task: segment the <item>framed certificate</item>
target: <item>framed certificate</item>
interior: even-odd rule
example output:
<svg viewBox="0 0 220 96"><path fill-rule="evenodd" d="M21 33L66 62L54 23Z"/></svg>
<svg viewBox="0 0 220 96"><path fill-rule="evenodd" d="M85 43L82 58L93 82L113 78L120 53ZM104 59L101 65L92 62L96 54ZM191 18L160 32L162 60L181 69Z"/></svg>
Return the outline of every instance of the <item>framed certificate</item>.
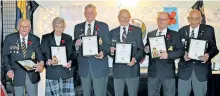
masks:
<svg viewBox="0 0 220 96"><path fill-rule="evenodd" d="M165 40L165 37L163 36L155 36L157 37L152 37L148 38L149 42L150 48L151 57L154 58L159 58L159 54L163 51L167 51Z"/></svg>
<svg viewBox="0 0 220 96"><path fill-rule="evenodd" d="M93 56L98 54L98 49L99 51L98 46L98 37L96 36L83 36L82 39L82 52L83 56Z"/></svg>
<svg viewBox="0 0 220 96"><path fill-rule="evenodd" d="M117 63L127 64L131 62L131 57L132 59L131 55L132 57L132 44L130 43L116 43L115 57L114 62Z"/></svg>
<svg viewBox="0 0 220 96"><path fill-rule="evenodd" d="M67 57L66 50L66 46L51 46L51 58L53 62L54 62L56 63L52 65L61 65L65 66L67 63Z"/></svg>
<svg viewBox="0 0 220 96"><path fill-rule="evenodd" d="M190 43L188 51L188 55L190 59L196 60L200 61L199 56L203 56L205 52L207 47L208 47L208 45L207 41L203 40L194 39L190 39Z"/></svg>
<svg viewBox="0 0 220 96"><path fill-rule="evenodd" d="M18 60L17 63L23 68L27 71L35 71L36 67L36 63L32 60L31 59L28 59L24 60Z"/></svg>

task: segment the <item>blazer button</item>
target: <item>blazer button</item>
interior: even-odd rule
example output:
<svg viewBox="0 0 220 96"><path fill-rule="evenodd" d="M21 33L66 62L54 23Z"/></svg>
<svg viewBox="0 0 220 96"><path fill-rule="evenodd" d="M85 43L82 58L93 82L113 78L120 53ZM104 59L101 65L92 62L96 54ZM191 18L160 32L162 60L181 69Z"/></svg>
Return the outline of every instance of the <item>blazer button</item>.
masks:
<svg viewBox="0 0 220 96"><path fill-rule="evenodd" d="M192 63L195 64L195 62Z"/></svg>

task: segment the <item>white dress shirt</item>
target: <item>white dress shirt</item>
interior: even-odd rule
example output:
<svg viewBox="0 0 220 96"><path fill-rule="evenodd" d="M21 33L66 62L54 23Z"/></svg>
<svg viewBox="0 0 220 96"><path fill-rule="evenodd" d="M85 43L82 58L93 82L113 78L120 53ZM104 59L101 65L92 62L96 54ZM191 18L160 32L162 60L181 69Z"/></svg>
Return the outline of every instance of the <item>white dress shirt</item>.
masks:
<svg viewBox="0 0 220 96"><path fill-rule="evenodd" d="M24 37L20 35L21 47L22 45L23 39L21 38L25 38L25 43L27 48L28 39L28 35L25 37Z"/></svg>
<svg viewBox="0 0 220 96"><path fill-rule="evenodd" d="M59 46L61 41L61 34L60 36L56 36L54 33L54 36L56 44L57 45Z"/></svg>
<svg viewBox="0 0 220 96"><path fill-rule="evenodd" d="M197 38L198 37L199 27L198 25L196 28L193 29L190 25L190 29L189 36L190 38L192 34L192 30L194 30L194 38Z"/></svg>
<svg viewBox="0 0 220 96"><path fill-rule="evenodd" d="M90 23L88 23L86 20L85 31L85 35L87 35L88 29L89 28L88 24L90 24L92 25L90 26L91 30L91 35L93 35L94 26L95 22L95 20Z"/></svg>
<svg viewBox="0 0 220 96"><path fill-rule="evenodd" d="M120 41L123 42L122 40L122 36L124 31L123 27L124 28L126 28L125 31L126 29L126 34L127 36L128 32L129 23L126 27L120 26Z"/></svg>
<svg viewBox="0 0 220 96"><path fill-rule="evenodd" d="M166 37L167 32L167 28L166 28L162 30L159 30L158 28L156 35L157 36L159 36L159 32L163 32L160 34L163 35Z"/></svg>

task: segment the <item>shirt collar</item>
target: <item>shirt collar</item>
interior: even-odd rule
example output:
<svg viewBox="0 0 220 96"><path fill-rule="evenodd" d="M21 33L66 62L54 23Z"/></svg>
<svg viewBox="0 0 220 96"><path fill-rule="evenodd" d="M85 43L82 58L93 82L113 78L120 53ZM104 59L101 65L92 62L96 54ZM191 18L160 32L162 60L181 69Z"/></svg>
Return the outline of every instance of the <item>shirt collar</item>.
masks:
<svg viewBox="0 0 220 96"><path fill-rule="evenodd" d="M162 32L161 35L166 35L167 33L167 28L166 28L162 30L159 30L158 28L157 33L159 36L159 32Z"/></svg>
<svg viewBox="0 0 220 96"><path fill-rule="evenodd" d="M126 28L126 30L128 30L129 24L125 26L126 27L120 26L121 29Z"/></svg>
<svg viewBox="0 0 220 96"><path fill-rule="evenodd" d="M88 24L91 24L91 28L93 25L94 27L95 21L94 19L91 23L88 23L86 20L86 26L88 26Z"/></svg>
<svg viewBox="0 0 220 96"><path fill-rule="evenodd" d="M23 40L22 38L26 38L25 39L26 42L28 38L28 35L25 37L23 37L20 33L20 39Z"/></svg>
<svg viewBox="0 0 220 96"><path fill-rule="evenodd" d="M194 30L194 32L198 32L200 25L197 26L197 27L193 29L190 25L190 30Z"/></svg>

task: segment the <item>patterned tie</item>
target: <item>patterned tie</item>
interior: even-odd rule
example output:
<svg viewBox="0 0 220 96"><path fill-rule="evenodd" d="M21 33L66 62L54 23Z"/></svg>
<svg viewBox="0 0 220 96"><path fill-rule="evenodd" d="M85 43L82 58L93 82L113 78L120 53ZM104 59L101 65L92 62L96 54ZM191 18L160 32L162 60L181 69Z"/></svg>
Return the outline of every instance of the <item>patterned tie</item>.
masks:
<svg viewBox="0 0 220 96"><path fill-rule="evenodd" d="M87 36L90 36L91 34L91 24L88 24L88 28L89 27L87 31Z"/></svg>
<svg viewBox="0 0 220 96"><path fill-rule="evenodd" d="M126 38L126 28L123 28L124 32L123 30L122 38L122 42L125 42Z"/></svg>
<svg viewBox="0 0 220 96"><path fill-rule="evenodd" d="M194 34L195 36L194 31L195 30L192 30L192 34L191 34L190 38L194 38Z"/></svg>
<svg viewBox="0 0 220 96"><path fill-rule="evenodd" d="M23 56L26 57L27 47L26 48L25 38L22 38L22 47L21 45L22 48Z"/></svg>

